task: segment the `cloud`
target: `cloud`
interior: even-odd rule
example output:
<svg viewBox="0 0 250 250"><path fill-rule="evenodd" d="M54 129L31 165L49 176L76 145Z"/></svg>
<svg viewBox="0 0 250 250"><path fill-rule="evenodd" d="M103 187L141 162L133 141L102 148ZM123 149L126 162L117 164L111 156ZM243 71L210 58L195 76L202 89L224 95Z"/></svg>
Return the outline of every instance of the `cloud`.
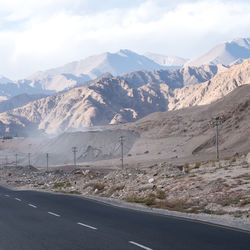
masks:
<svg viewBox="0 0 250 250"><path fill-rule="evenodd" d="M14 78L25 77L35 71L58 66L74 60L78 60L90 55L110 51L114 52L122 48L127 48L142 53L149 51L165 54L187 57L195 56L222 41L236 37L249 36L250 20L250 3L246 1L193 0L188 1L148 0L127 1L109 0L102 4L96 0L45 0L41 1L28 0L24 1L14 0L4 1L0 0L0 52L5 58L0 62L1 74Z"/></svg>

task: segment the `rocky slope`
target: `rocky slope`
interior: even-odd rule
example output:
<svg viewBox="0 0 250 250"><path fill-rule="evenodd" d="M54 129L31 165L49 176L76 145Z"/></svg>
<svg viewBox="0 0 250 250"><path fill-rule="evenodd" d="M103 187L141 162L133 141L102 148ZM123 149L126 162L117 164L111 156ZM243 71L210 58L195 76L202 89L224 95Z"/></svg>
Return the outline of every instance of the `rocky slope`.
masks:
<svg viewBox="0 0 250 250"><path fill-rule="evenodd" d="M173 71L136 72L127 74L120 77L113 77L107 74L90 85L72 89L72 90L30 103L23 107L0 115L0 118L2 123L1 132L6 133L23 134L28 126L28 132L32 128L37 128L48 133L62 132L72 128L80 128L88 126L112 124L122 123L136 120L156 111L163 111L168 110L168 106L174 101L173 90L169 87L176 88L181 87L197 81L201 82L211 78L219 71L226 70L222 67L212 66L205 66L200 68L187 67Z"/></svg>
<svg viewBox="0 0 250 250"><path fill-rule="evenodd" d="M211 79L217 74L225 71L229 68L222 65L205 65L198 67L186 66L180 69L172 70L157 70L149 72L150 71L137 71L125 74L117 78L125 80L134 86L139 87L149 83L152 84L159 84L163 83L166 84L173 89L182 87L188 85L200 83L204 82Z"/></svg>
<svg viewBox="0 0 250 250"><path fill-rule="evenodd" d="M186 65L193 66L197 66L211 64L215 65L219 64L230 65L241 63L244 59L246 59L250 58L250 38L238 38L240 39L235 39L231 41L228 41L218 45L207 52L203 54L196 58L192 59L185 64Z"/></svg>
<svg viewBox="0 0 250 250"><path fill-rule="evenodd" d="M47 97L47 95L41 94L35 94L31 95L27 94L21 94L16 96L15 96L7 100L0 102L0 113L2 113L16 108L19 107L23 106L30 102L43 98Z"/></svg>
<svg viewBox="0 0 250 250"><path fill-rule="evenodd" d="M250 58L241 64L233 67L229 70L216 75L215 77L208 81L204 83L197 85L192 85L185 87L181 89L177 89L174 91L175 101L169 105L169 110L179 109L191 106L208 104L223 97L239 86L246 84L250 84Z"/></svg>

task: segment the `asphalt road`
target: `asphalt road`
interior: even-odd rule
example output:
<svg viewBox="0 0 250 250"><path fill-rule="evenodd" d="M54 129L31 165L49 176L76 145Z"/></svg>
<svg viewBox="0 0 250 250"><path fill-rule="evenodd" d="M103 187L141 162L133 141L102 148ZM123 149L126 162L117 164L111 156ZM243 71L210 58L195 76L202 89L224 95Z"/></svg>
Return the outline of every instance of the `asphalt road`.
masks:
<svg viewBox="0 0 250 250"><path fill-rule="evenodd" d="M240 231L179 219L140 212L126 209L118 208L74 196L47 193L31 191L12 191L0 186L0 250L35 250L46 249L57 250L90 249L111 250L130 249L138 250L142 249L151 250L182 250L186 249L193 250L248 250L250 245L250 235L248 232Z"/></svg>

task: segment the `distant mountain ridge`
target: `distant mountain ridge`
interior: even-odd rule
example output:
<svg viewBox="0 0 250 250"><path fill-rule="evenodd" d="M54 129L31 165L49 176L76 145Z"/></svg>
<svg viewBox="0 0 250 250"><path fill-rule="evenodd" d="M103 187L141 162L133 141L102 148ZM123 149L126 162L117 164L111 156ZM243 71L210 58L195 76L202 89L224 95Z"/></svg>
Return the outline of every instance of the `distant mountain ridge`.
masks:
<svg viewBox="0 0 250 250"><path fill-rule="evenodd" d="M130 50L124 49L114 53L107 52L102 54L91 56L85 59L67 64L63 66L43 71L39 71L24 79L16 81L12 81L0 75L0 101L5 100L17 95L25 93L30 94L50 94L62 91L65 91L71 88L88 84L104 74L108 73L114 76L120 76L129 73L134 72L138 75L137 80L139 76L138 72L141 71L149 72L170 69L175 69L184 68L185 71L186 66L219 65L219 64L229 66L242 63L245 59L250 58L250 38L240 38L220 44L209 51L198 57L187 61L187 59L174 56L167 56L148 52L143 55L138 54ZM190 80L188 84L197 83L195 77L192 82ZM151 77L153 81L160 82L155 77ZM180 84L172 83L172 86ZM148 77L152 73L147 73ZM173 78L176 79L177 75Z"/></svg>
<svg viewBox="0 0 250 250"><path fill-rule="evenodd" d="M131 84L135 87L139 87L148 84L166 84L173 89L177 88L181 88L188 85L200 83L204 82L212 78L218 73L226 71L230 67L226 67L222 65L205 65L198 67L186 66L182 68L173 70L165 70L143 71L137 71L118 76L118 78L125 80Z"/></svg>
<svg viewBox="0 0 250 250"><path fill-rule="evenodd" d="M95 79L105 73L109 73L115 76L130 72L139 70L143 70L150 71L160 69L165 69L166 67L156 63L152 60L142 55L136 53L129 50L121 50L113 54L109 52L98 55L91 56L83 60L78 61L67 64L61 67L56 68L41 72L38 72L29 77L25 79L29 84L33 85L37 84L41 86L45 89L57 91L61 91L68 88L83 84L84 82Z"/></svg>
<svg viewBox="0 0 250 250"><path fill-rule="evenodd" d="M179 57L175 56L167 56L159 54L147 52L147 53L144 54L144 56L152 60L160 65L174 68L178 68L183 67L183 66L189 59Z"/></svg>
<svg viewBox="0 0 250 250"><path fill-rule="evenodd" d="M185 65L192 66L198 66L210 64L214 65L221 64L228 65L232 65L240 63L244 60L250 58L250 38L240 38L222 43L216 46L207 52L195 58L188 61Z"/></svg>

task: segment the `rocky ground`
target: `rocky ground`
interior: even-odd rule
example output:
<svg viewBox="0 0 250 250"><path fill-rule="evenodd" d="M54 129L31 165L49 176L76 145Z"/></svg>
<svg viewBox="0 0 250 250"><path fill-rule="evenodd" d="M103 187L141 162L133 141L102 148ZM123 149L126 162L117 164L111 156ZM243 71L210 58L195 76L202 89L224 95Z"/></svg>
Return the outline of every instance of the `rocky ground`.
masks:
<svg viewBox="0 0 250 250"><path fill-rule="evenodd" d="M169 164L166 162L159 163L146 168L138 168L131 166L125 169L104 168L100 168L77 166L58 167L50 171L46 171L43 169L37 169L31 166L0 166L0 182L6 185L23 189L32 189L43 190L84 195L90 195L100 197L106 197L136 203L140 203L150 207L160 208L188 213L200 214L203 213L230 217L235 220L250 224L250 164L249 157L245 155L236 155L219 161L207 161L203 162L187 163L180 165Z"/></svg>

